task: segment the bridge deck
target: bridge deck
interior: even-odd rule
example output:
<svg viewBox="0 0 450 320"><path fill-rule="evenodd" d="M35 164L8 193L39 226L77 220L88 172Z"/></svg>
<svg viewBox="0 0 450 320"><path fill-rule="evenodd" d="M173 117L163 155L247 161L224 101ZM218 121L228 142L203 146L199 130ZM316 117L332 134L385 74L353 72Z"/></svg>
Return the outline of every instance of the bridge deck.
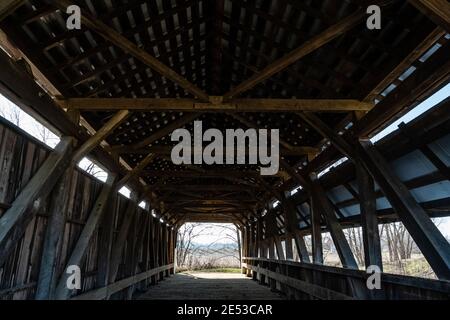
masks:
<svg viewBox="0 0 450 320"><path fill-rule="evenodd" d="M168 300L192 300L196 299L219 300L279 300L283 297L272 291L266 286L261 285L242 274L232 273L216 273L218 272L206 273L194 272L192 273L179 273L163 281L159 282L148 291L138 298L142 300L151 300L155 299Z"/></svg>

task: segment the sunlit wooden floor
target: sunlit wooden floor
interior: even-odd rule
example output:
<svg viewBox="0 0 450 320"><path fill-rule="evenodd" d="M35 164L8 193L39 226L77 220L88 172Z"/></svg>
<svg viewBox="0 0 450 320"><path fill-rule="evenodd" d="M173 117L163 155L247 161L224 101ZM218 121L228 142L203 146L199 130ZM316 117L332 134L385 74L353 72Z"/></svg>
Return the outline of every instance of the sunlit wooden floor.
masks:
<svg viewBox="0 0 450 320"><path fill-rule="evenodd" d="M196 299L207 300L279 300L283 297L276 292L272 292L267 286L260 285L256 282L242 274L234 273L218 273L214 272L208 273L196 273L183 273L177 274L160 282L153 286L145 293L137 298L141 300L151 300L155 299L166 300L192 300Z"/></svg>

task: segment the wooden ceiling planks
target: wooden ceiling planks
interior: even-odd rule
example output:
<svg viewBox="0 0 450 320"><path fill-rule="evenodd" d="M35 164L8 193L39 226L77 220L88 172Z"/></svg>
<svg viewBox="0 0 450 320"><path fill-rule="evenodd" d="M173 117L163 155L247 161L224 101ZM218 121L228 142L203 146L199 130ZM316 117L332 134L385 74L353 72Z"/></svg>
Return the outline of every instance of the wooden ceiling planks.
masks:
<svg viewBox="0 0 450 320"><path fill-rule="evenodd" d="M318 116L326 123L349 122L343 113L356 110L365 112L372 108L372 104L358 101L367 96L381 98L379 90L392 79L393 68L407 61L411 51L427 37L433 37L434 24L407 2L394 1L383 12L388 32L371 31L354 27L364 19L358 0L346 3L335 1L311 4L288 0L266 1L248 1L225 0L212 5L203 0L165 2L141 1L117 2L113 7L106 1L97 1L88 7L83 7L83 23L86 28L79 31L65 31L63 10L69 1L59 2L60 10L56 11L45 0L31 6L28 1L3 23L2 27L17 45L68 100L62 100L61 105L71 108L79 108L90 125L97 130L103 127L117 110L128 109L133 113L110 133L105 141L114 146L109 151L127 153L122 155L131 167L162 172L174 170L164 159L157 159L144 168L138 166L144 159L147 146L167 146L168 136L174 126L187 124L197 118L179 111L207 111L207 115L199 115L207 127L231 118L219 111L260 112L254 119L260 127L281 128L280 136L294 147L316 148L322 138L299 121L299 129L281 111L319 111ZM236 104L218 103L209 94L226 98L239 94L243 95ZM308 160L298 154L292 154L293 160L287 162L306 165ZM231 170L255 172L255 168L233 167ZM145 177L146 182L155 183L155 178ZM135 154L125 152L132 145ZM190 99L190 95L200 98L203 102ZM279 178L274 185L279 186L284 181ZM192 180L206 182L200 176Z"/></svg>

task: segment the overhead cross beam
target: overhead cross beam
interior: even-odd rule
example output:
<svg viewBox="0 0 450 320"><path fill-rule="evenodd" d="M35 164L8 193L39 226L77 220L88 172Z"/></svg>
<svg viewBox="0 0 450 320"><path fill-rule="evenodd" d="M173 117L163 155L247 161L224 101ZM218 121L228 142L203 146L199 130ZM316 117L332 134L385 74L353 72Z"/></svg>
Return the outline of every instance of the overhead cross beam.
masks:
<svg viewBox="0 0 450 320"><path fill-rule="evenodd" d="M203 185L197 184L199 185L183 185L184 189L192 191L208 191L221 192L225 191L230 192L235 191L246 192L250 192L250 189L258 189L258 186L255 185L253 188L247 185L246 186L238 185L208 185L210 184ZM162 185L158 187L158 190L171 190L176 191L180 189L180 186L175 184L171 184L169 185Z"/></svg>
<svg viewBox="0 0 450 320"><path fill-rule="evenodd" d="M166 78L171 80L196 97L204 101L209 101L209 95L192 83L187 80L176 72L145 51L113 29L94 17L84 10L82 10L81 15L82 25L91 29L110 42L133 56L159 73ZM57 1L48 1L50 5L55 5L64 12L66 12L67 8L73 4L70 0L59 0Z"/></svg>
<svg viewBox="0 0 450 320"><path fill-rule="evenodd" d="M113 148L110 150L120 150L120 154L147 154L152 153L160 155L168 156L172 153L173 146L153 146L149 147L138 148L140 149L121 147ZM290 144L288 148L283 148L282 154L286 156L293 156L316 155L320 151L316 148L307 146L290 146ZM203 150L196 152L196 150L191 150L192 155L200 153L203 154ZM245 149L245 155L255 154L250 150ZM255 128L254 126L249 128ZM282 141L279 143L282 144Z"/></svg>
<svg viewBox="0 0 450 320"><path fill-rule="evenodd" d="M129 110L150 111L216 111L255 112L280 112L303 111L329 112L367 111L372 108L373 104L350 99L238 99L222 102L222 97L217 97L217 101L211 102L200 102L194 99L158 98L72 98L57 101L62 107L70 110L75 109L86 111L111 111L127 109Z"/></svg>

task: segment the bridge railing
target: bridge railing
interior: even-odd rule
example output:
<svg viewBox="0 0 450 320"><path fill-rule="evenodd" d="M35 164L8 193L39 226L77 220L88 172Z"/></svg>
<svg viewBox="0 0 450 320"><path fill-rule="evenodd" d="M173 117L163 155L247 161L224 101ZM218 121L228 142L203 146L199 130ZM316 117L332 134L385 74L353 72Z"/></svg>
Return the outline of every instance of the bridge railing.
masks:
<svg viewBox="0 0 450 320"><path fill-rule="evenodd" d="M450 281L427 279L383 273L380 274L380 289L368 290L367 281L371 275L361 270L347 269L314 264L282 260L277 260L261 258L245 257L243 261L243 268L251 271L251 276L262 284L268 285L274 290L282 291L290 299L336 299L340 300L353 299L431 299L443 299L448 300L450 296Z"/></svg>
<svg viewBox="0 0 450 320"><path fill-rule="evenodd" d="M152 269L138 274L115 282L107 286L89 291L80 295L71 298L71 300L99 300L106 299L113 294L132 286L136 284L153 276L158 275L161 277L168 276L174 273L174 264L169 264L164 266L163 266Z"/></svg>

